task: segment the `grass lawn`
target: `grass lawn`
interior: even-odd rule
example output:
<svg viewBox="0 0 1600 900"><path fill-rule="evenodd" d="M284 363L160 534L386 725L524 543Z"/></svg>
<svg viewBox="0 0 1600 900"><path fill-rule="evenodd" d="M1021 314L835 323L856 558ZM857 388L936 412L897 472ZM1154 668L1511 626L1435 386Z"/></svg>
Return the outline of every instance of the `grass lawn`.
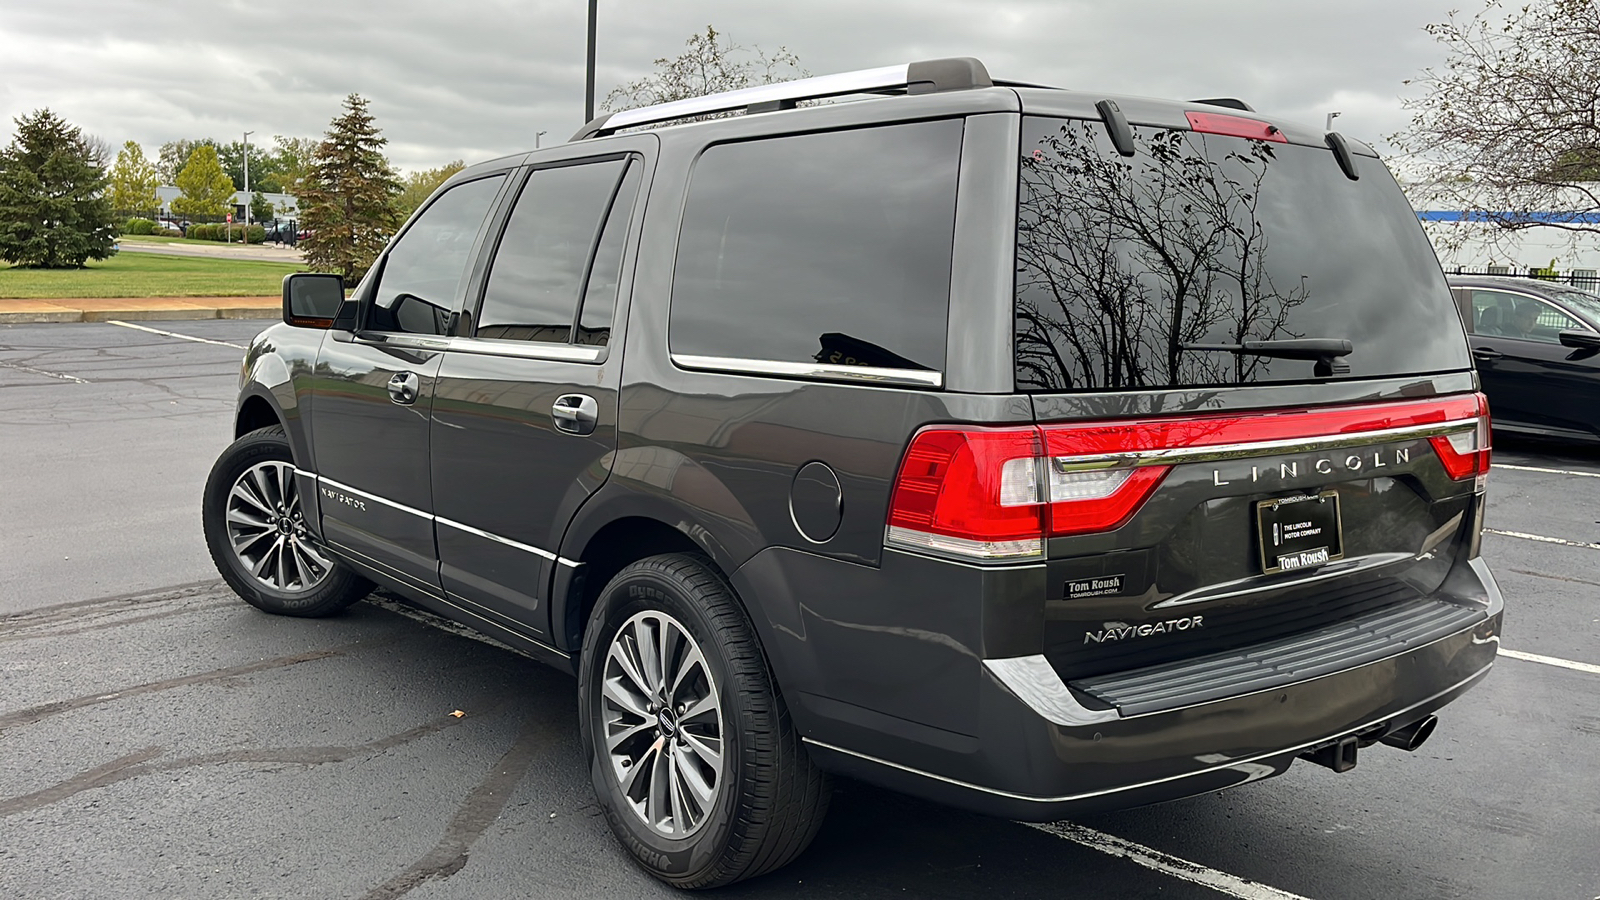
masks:
<svg viewBox="0 0 1600 900"><path fill-rule="evenodd" d="M284 275L306 269L299 264L246 260L236 260L129 253L120 253L103 262L90 261L85 269L61 270L22 269L0 264L0 298L41 299L241 296L279 296Z"/></svg>

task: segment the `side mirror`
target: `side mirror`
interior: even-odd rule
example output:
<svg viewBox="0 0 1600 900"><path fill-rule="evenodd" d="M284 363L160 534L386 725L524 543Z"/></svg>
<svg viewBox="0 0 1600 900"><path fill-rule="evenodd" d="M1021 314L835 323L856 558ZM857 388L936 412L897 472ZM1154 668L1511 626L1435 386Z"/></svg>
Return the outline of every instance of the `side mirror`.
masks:
<svg viewBox="0 0 1600 900"><path fill-rule="evenodd" d="M1561 345L1575 349L1594 350L1600 350L1600 334L1592 331L1575 329L1569 329L1559 332L1559 341Z"/></svg>
<svg viewBox="0 0 1600 900"><path fill-rule="evenodd" d="M293 273L284 278L282 288L282 311L283 321L291 326L308 328L327 329L331 328L344 300L343 278L335 274L305 273Z"/></svg>

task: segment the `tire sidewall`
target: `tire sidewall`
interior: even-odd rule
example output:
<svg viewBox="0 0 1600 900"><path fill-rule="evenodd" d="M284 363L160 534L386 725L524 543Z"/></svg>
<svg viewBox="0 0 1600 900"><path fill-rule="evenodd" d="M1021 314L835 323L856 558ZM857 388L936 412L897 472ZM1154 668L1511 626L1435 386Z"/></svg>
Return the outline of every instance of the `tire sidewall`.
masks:
<svg viewBox="0 0 1600 900"><path fill-rule="evenodd" d="M584 751L589 758L592 785L613 829L641 864L654 874L673 883L691 882L722 859L736 815L747 744L742 724L745 718L726 658L726 652L700 602L690 598L682 585L658 571L630 567L609 583L598 600L587 633L580 664L580 735ZM619 799L621 793L600 743L600 685L611 640L624 623L635 614L648 609L667 613L683 625L699 646L715 683L721 707L724 742L724 765L714 810L698 831L683 839L670 839L655 832Z"/></svg>

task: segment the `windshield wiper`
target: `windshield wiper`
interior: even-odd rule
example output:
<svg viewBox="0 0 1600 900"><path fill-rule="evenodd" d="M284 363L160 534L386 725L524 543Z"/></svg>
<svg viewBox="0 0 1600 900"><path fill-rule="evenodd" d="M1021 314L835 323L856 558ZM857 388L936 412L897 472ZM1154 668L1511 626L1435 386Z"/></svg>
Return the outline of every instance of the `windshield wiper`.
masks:
<svg viewBox="0 0 1600 900"><path fill-rule="evenodd" d="M1179 345L1186 350L1214 351L1286 359L1315 361L1314 373L1316 377L1329 377L1339 374L1349 374L1349 365L1338 360L1354 351L1352 343L1344 339L1322 338L1301 338L1294 339L1244 341L1239 344L1212 344L1186 343Z"/></svg>

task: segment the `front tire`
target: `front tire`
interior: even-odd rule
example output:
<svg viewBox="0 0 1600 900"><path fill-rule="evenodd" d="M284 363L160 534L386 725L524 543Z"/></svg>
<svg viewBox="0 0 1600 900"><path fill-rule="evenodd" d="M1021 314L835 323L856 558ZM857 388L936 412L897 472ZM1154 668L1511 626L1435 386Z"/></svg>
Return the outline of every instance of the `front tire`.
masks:
<svg viewBox="0 0 1600 900"><path fill-rule="evenodd" d="M775 870L796 858L812 840L826 812L829 783L803 749L746 614L728 584L701 559L685 554L669 554L641 560L623 569L605 587L588 622L580 664L580 734L596 791L613 831L641 867L659 879L681 888L713 888Z"/></svg>
<svg viewBox="0 0 1600 900"><path fill-rule="evenodd" d="M320 617L335 614L370 593L374 585L332 557L308 530L296 480L291 447L282 426L271 426L245 434L226 449L213 466L205 488L202 513L205 536L210 554L224 580L248 603L268 613L302 617Z"/></svg>

